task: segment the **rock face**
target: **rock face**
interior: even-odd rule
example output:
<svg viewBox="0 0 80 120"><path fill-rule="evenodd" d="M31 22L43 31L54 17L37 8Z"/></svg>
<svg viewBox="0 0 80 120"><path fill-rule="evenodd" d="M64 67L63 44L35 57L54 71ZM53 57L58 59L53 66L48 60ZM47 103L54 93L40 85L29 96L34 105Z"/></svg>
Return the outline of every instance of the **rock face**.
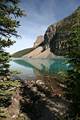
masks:
<svg viewBox="0 0 80 120"><path fill-rule="evenodd" d="M71 31L72 33L72 28L75 26L80 27L80 7L76 10L75 10L73 14L58 22L56 24L50 25L45 33L44 38L45 48L50 48L50 51L57 55L64 55L67 50L68 50L67 47L68 49L67 43L67 39L69 39L70 35Z"/></svg>
<svg viewBox="0 0 80 120"><path fill-rule="evenodd" d="M74 11L74 13L60 21L56 23L49 26L44 35L44 37L42 36L38 36L36 42L34 44L33 48L35 48L35 50L34 50L28 54L27 53L26 57L37 58L53 58L56 56L54 55L60 56L62 55L63 57L68 50L69 52L69 46L67 42L69 39L70 41L70 35L73 34L73 28L78 27L79 29L80 25L80 7Z"/></svg>
<svg viewBox="0 0 80 120"><path fill-rule="evenodd" d="M22 57L27 58L27 57L30 58L53 58L54 56L54 55L50 50L50 48L45 48L45 47L44 43L45 45L44 38L43 36L38 36L36 42L34 44L33 48L36 48L34 50L27 54Z"/></svg>
<svg viewBox="0 0 80 120"><path fill-rule="evenodd" d="M24 58L28 57L29 58L34 58L40 54L41 54L42 50L43 52L43 47L38 47L31 52L23 56Z"/></svg>
<svg viewBox="0 0 80 120"><path fill-rule="evenodd" d="M36 41L35 42L33 47L35 48L39 46L43 46L42 45L44 41L44 37L40 35L41 36L38 36Z"/></svg>
<svg viewBox="0 0 80 120"><path fill-rule="evenodd" d="M51 52L50 53L50 48L49 48L47 49L42 52L40 53L42 54L38 54L35 58L52 58L56 56Z"/></svg>
<svg viewBox="0 0 80 120"><path fill-rule="evenodd" d="M45 49L50 48L50 43L51 39L55 36L56 32L56 24L52 25L50 25L46 31L44 37L44 39Z"/></svg>

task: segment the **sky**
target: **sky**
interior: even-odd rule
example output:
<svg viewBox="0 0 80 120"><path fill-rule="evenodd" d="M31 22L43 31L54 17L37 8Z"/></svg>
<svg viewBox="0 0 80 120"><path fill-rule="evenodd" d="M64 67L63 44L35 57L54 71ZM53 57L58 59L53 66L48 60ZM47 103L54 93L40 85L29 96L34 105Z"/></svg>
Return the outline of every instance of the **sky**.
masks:
<svg viewBox="0 0 80 120"><path fill-rule="evenodd" d="M12 46L9 48L5 50L11 53L11 54L15 52L23 49L32 47L37 37L37 36L42 35L44 35L45 31L46 31L48 26L55 23L56 22L71 14L79 5L80 7L80 0L21 0L20 7L25 11L26 15L26 16L21 18L20 21L21 26L19 27L18 32L18 34L22 37L15 39L16 41L16 43Z"/></svg>

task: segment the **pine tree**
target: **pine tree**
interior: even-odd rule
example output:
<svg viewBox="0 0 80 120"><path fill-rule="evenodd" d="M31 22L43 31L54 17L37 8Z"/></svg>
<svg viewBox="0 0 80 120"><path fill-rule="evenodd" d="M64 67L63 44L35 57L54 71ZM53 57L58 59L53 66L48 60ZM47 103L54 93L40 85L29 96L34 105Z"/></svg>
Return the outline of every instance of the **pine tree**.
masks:
<svg viewBox="0 0 80 120"><path fill-rule="evenodd" d="M5 48L8 47L9 47L14 44L15 41L12 39L19 36L17 33L16 28L18 28L20 25L20 21L19 23L18 18L23 16L24 14L23 10L21 10L18 6L19 0L0 0L0 120L2 117L6 117L5 114L5 110L3 111L2 109L10 105L11 103L11 96L14 94L15 90L15 89L12 88L16 88L16 90L18 86L20 86L20 82L18 81L11 81L10 76L9 66L10 56L8 52L5 52Z"/></svg>
<svg viewBox="0 0 80 120"><path fill-rule="evenodd" d="M71 64L73 68L70 70L68 70L68 79L65 83L67 87L65 91L66 98L70 101L71 101L71 105L69 107L69 111L70 109L69 113L69 117L71 117L75 120L78 120L80 116L80 16L78 16L77 20L77 24L73 26L70 34L68 37L67 43L68 45L68 50L66 54L68 57L69 58L71 59L67 60L69 61L67 62ZM80 13L80 6L78 9Z"/></svg>
<svg viewBox="0 0 80 120"><path fill-rule="evenodd" d="M18 35L16 29L17 28L20 26L20 22L16 19L18 19L18 17L22 17L23 16L23 12L18 6L19 0L0 0L0 76L7 76L9 73L9 63L8 65L10 58L9 60L10 56L9 53L5 52L5 48L8 47L9 47L14 44L15 41L11 38L13 37L18 37Z"/></svg>

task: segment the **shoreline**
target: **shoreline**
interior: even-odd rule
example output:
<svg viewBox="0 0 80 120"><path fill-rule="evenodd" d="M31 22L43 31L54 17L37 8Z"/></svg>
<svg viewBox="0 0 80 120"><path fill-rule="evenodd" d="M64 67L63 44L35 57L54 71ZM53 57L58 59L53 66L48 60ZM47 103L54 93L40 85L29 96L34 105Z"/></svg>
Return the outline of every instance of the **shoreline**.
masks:
<svg viewBox="0 0 80 120"><path fill-rule="evenodd" d="M55 119L59 120L58 117L63 117L65 114L67 106L66 107L66 102L63 98L62 100L62 95L57 92L59 91L51 91L47 85L46 85L44 81L40 80L35 80L37 81L31 80L32 81L28 80L24 80L26 81L18 81L20 82L20 86L17 88L16 86L16 90L14 95L13 93L11 100L12 99L11 105L9 105L8 109L7 107L8 118L2 119L0 120L26 120L24 119L29 120L54 120L52 119L57 120Z"/></svg>

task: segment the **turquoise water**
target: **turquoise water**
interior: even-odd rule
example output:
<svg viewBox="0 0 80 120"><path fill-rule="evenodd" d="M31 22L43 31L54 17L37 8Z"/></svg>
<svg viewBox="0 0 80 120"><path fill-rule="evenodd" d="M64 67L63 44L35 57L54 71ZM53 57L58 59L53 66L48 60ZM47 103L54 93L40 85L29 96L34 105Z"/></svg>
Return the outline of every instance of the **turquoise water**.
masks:
<svg viewBox="0 0 80 120"><path fill-rule="evenodd" d="M60 60L60 58L56 59L22 59L16 58L18 59L13 59L10 63L11 66L10 69L15 71L16 69L19 73L20 74L16 75L22 79L24 79L31 80L29 79L33 80L31 79L36 79L37 74L45 76L45 75L49 75L52 76L56 74L57 74L62 71L62 72L66 72L69 66L70 65L66 64L66 60L61 58Z"/></svg>

